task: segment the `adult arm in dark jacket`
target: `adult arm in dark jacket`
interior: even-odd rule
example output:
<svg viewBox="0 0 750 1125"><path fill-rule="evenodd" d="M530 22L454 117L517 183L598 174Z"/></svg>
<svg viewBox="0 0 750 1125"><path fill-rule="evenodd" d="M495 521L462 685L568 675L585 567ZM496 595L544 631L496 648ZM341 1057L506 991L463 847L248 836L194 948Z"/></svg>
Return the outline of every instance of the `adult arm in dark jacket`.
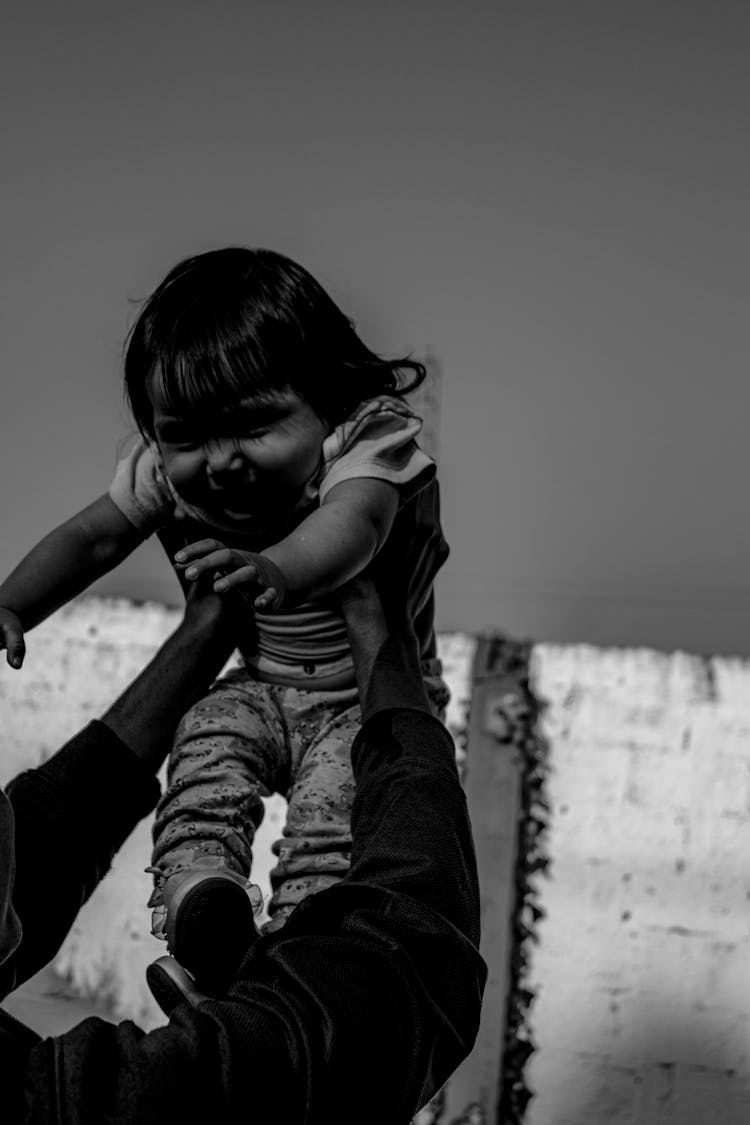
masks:
<svg viewBox="0 0 750 1125"><path fill-rule="evenodd" d="M182 621L141 674L99 720L91 723L40 767L23 772L8 785L8 801L0 798L5 830L0 848L0 910L1 928L3 902L10 900L23 932L23 940L12 955L3 956L4 944L0 928L0 999L46 964L57 952L79 910L112 863L113 856L141 818L154 808L160 792L155 775L171 747L173 733L184 711L203 695L233 650L237 607L224 603L205 582L189 593ZM11 862L13 850L18 860L14 881ZM12 840L15 845L3 862L3 844L8 851Z"/></svg>
<svg viewBox="0 0 750 1125"><path fill-rule="evenodd" d="M427 712L413 634L395 610L383 604L366 582L356 586L344 610L354 648L365 721L351 753L357 788L352 820L352 865L343 882L304 901L281 931L260 939L249 951L226 997L178 1004L166 1026L147 1034L128 1022L116 1026L91 1018L59 1038L42 1041L13 1024L0 1025L0 1080L6 1121L64 1122L76 1125L105 1121L149 1123L278 1120L288 1125L303 1122L405 1125L469 1052L476 1034L486 969L478 953L479 906L475 859L465 802L457 777L452 741L441 724Z"/></svg>

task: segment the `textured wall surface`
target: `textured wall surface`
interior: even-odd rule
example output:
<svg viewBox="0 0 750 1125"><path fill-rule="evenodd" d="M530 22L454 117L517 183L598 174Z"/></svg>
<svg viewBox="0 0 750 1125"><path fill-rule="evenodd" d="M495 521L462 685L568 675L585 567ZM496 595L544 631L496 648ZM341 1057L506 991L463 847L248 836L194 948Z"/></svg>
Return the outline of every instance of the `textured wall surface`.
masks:
<svg viewBox="0 0 750 1125"><path fill-rule="evenodd" d="M549 702L543 727L550 742L550 876L539 883L546 918L540 925L531 983L539 991L531 1016L538 1051L529 1067L530 1086L537 1092L527 1115L531 1125L705 1125L739 1125L750 1117L750 663L650 651L541 646L535 648L533 666L536 692Z"/></svg>
<svg viewBox="0 0 750 1125"><path fill-rule="evenodd" d="M0 660L0 712L3 717L3 744L0 759L0 783L6 783L17 771L45 759L91 718L98 717L142 668L179 621L180 613L153 603L136 605L126 599L89 598L80 599L51 617L28 636L25 668L16 673ZM164 1022L148 991L143 974L146 964L166 951L149 933L150 915L145 906L152 882L143 870L150 858L150 820L142 821L116 858L112 868L83 909L54 966L76 993L111 1001L112 1015L138 1019L145 1027ZM462 729L468 698L473 639L461 633L440 637L439 646L453 694L447 721L456 734ZM285 802L279 795L265 800L266 815L255 839L253 877L269 895L269 873L276 860L269 848L284 828Z"/></svg>

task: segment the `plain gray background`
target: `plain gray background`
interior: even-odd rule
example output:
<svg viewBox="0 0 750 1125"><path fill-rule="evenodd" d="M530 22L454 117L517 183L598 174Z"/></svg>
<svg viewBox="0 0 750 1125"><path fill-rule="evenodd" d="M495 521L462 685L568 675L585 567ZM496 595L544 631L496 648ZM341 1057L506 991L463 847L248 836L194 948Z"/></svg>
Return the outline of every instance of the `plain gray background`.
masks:
<svg viewBox="0 0 750 1125"><path fill-rule="evenodd" d="M120 350L136 306L180 257L236 242L277 248L307 265L355 320L368 344L383 352L433 353L443 370L440 462L445 526L453 553L438 586L440 628L448 630L497 626L542 640L589 641L750 655L747 494L748 362L750 8L742 2L552 3L427 0L346 2L78 3L27 4L4 9L2 45L2 467L0 571L4 574L42 534L106 488L129 424L121 393ZM177 601L178 586L154 541L97 587L98 592Z"/></svg>

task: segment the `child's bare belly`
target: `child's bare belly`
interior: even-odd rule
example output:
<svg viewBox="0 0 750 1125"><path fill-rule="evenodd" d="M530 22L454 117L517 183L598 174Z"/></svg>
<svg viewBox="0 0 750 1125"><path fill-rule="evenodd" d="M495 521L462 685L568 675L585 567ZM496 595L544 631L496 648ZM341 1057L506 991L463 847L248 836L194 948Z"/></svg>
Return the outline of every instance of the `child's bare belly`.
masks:
<svg viewBox="0 0 750 1125"><path fill-rule="evenodd" d="M303 690L328 691L347 689L356 686L356 682L353 671L342 670L326 673L324 669L319 672L315 670L305 671L303 677L286 674L282 671L276 671L265 668L260 671L253 668L249 668L253 677L260 681L272 684L299 688Z"/></svg>
<svg viewBox="0 0 750 1125"><path fill-rule="evenodd" d="M262 682L311 690L336 690L355 687L355 679L351 652L343 620L336 607L322 599L274 615L255 614L255 623L257 631L256 648L243 652L245 666L253 677Z"/></svg>

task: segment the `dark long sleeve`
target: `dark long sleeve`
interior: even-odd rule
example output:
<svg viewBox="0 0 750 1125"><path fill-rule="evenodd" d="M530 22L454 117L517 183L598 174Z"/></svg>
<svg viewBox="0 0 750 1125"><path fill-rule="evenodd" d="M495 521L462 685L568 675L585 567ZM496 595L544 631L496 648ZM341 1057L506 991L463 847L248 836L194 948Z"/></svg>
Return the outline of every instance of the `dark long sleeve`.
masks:
<svg viewBox="0 0 750 1125"><path fill-rule="evenodd" d="M32 1045L18 1030L0 1023L0 1083L12 1110L8 1124L27 1120L85 1125L96 1122L189 1123L275 1120L335 1125L356 1119L364 1125L405 1125L469 1052L477 1032L486 968L478 953L479 901L473 846L465 802L456 773L451 740L436 719L416 710L377 714L361 731L352 753L357 789L352 821L353 847L351 872L341 883L304 901L281 932L262 938L249 952L226 999L179 1005L167 1026L145 1035L128 1022L115 1027L91 1018L62 1037Z"/></svg>
<svg viewBox="0 0 750 1125"><path fill-rule="evenodd" d="M9 784L7 792L14 812L16 869L13 902L23 929L23 941L13 957L0 968L2 996L42 968L57 952L77 914L111 864L113 857L140 819L152 810L159 797L159 785L154 776L104 724L95 720L39 768L23 772Z"/></svg>

